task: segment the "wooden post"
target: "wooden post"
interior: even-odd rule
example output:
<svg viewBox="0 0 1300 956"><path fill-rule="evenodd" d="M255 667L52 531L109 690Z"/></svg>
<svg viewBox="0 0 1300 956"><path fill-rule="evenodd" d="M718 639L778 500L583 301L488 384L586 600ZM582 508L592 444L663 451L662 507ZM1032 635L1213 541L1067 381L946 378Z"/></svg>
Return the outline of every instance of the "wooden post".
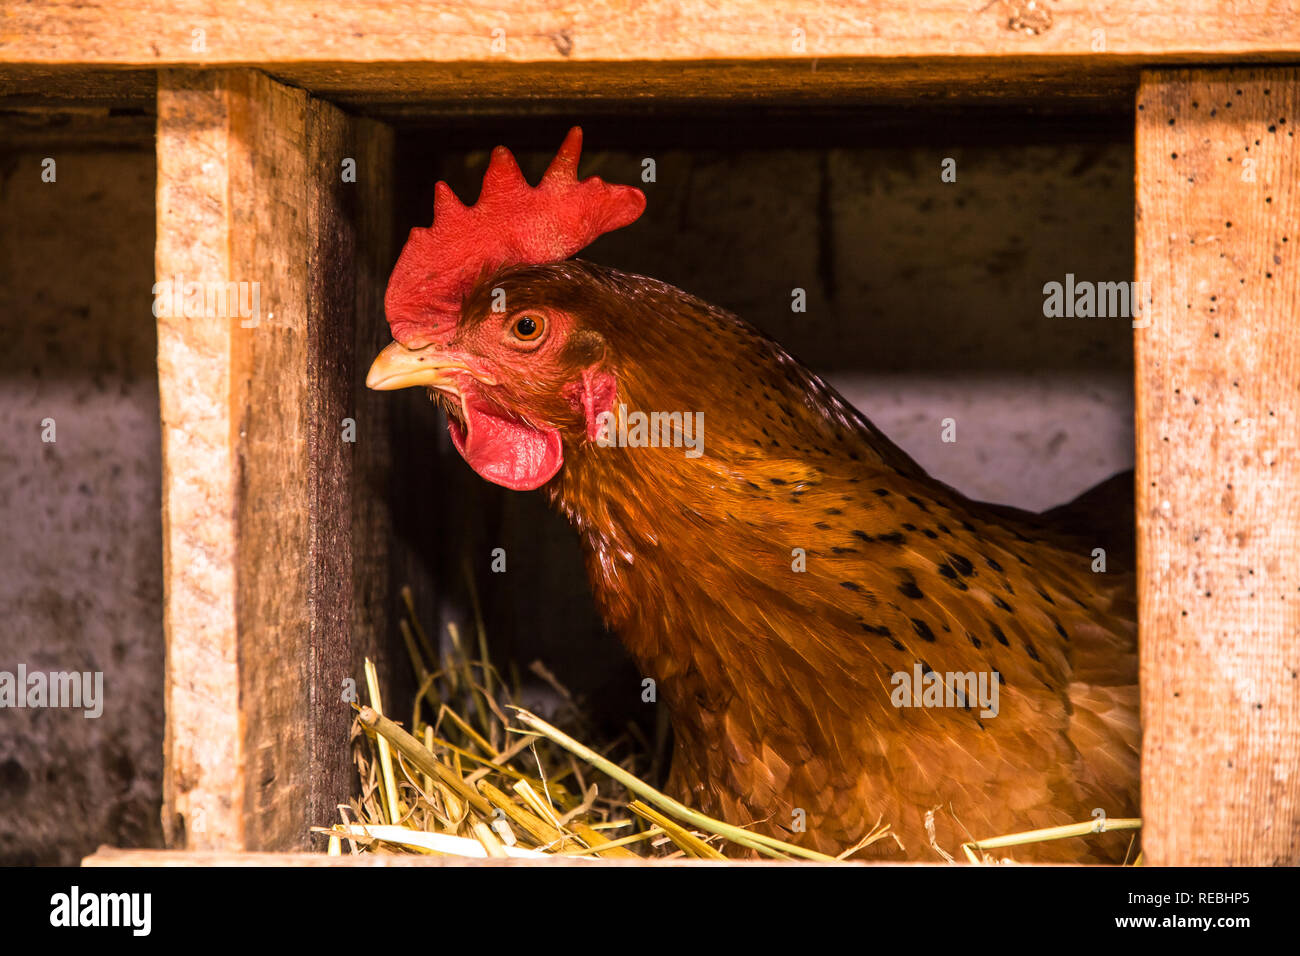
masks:
<svg viewBox="0 0 1300 956"><path fill-rule="evenodd" d="M1151 864L1275 864L1300 862L1300 577L1300 193L1300 71L1292 69L1150 71L1141 77L1137 118L1137 276L1154 300L1149 327L1136 330L1137 429L1143 772L1144 853Z"/></svg>
<svg viewBox="0 0 1300 956"><path fill-rule="evenodd" d="M355 346L382 322L383 275L390 265L392 131L381 124L349 118L333 107L254 71L161 72L158 93L158 203L157 278L167 306L193 301L183 314L172 308L159 317L159 374L163 424L165 621L167 654L164 827L170 845L204 849L291 849L310 845L308 826L331 822L351 789L346 733L350 715L342 690L362 652L374 653L387 628L385 608L393 606L381 565L353 561L353 536L370 543L385 536L383 509L355 503L357 480L377 468L381 412L361 394ZM345 417L358 421L355 445L347 441ZM344 181L344 159L355 159L355 182Z"/></svg>

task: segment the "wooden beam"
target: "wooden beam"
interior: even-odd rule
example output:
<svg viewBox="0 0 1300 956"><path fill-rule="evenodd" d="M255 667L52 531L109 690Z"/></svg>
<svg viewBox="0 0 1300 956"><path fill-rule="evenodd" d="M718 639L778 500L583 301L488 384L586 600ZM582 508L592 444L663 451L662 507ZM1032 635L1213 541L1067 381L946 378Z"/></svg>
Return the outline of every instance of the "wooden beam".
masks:
<svg viewBox="0 0 1300 956"><path fill-rule="evenodd" d="M842 108L938 106L983 101L1043 108L1062 103L1117 110L1129 108L1143 61L1134 57L1010 56L875 58L869 57L539 62L274 63L266 67L273 75L346 106L393 119L519 112L589 114L602 110L667 112L712 107L731 110L759 103L764 108L821 104Z"/></svg>
<svg viewBox="0 0 1300 956"><path fill-rule="evenodd" d="M1151 71L1143 76L1137 107L1137 276L1154 298L1149 327L1136 331L1137 431L1143 763L1144 853L1153 865L1300 863L1300 442L1300 138L1300 70Z"/></svg>
<svg viewBox="0 0 1300 956"><path fill-rule="evenodd" d="M358 314L372 324L389 254L387 182L391 179L392 134L379 123L351 120L334 108L251 70L205 72L163 71L158 88L158 229L156 269L160 285L184 286L185 312L169 307L158 319L160 393L163 424L165 623L168 643L164 823L169 845L211 849L288 849L308 845L308 825L333 820L333 804L350 794L343 680L356 675L353 659L379 642L384 612L352 620L357 591L387 607L385 589L352 565L354 473L352 447L344 441L342 418L354 416L359 373L353 359ZM342 161L356 159L356 183L341 182Z"/></svg>
<svg viewBox="0 0 1300 956"><path fill-rule="evenodd" d="M398 637L394 617L401 613L397 589L415 577L390 543L393 536L391 420L399 409L363 384L371 360L390 339L382 300L396 252L392 244L394 205L394 136L384 123L350 117L325 102L308 99L309 235L307 336L308 356L311 584L309 595L311 669L310 739L314 779L308 797L308 818L314 826L338 821L337 805L357 791L356 769L345 745L354 713L343 699L343 680L353 677L361 689L364 657L374 658L387 691L410 666L403 653L394 664L388 652ZM356 168L351 182L343 177L345 162Z"/></svg>
<svg viewBox="0 0 1300 956"><path fill-rule="evenodd" d="M320 853L289 853L145 850L126 850L104 846L83 860L81 865L87 867L227 867L231 866L344 867L512 867L541 868L598 867L708 868L753 867L766 868L831 866L845 868L892 866L928 866L932 864L897 864L851 861L823 864L804 861L748 860L712 860L681 858L613 859L590 860L554 854L542 859L478 858L390 853L366 853L333 857Z"/></svg>
<svg viewBox="0 0 1300 956"><path fill-rule="evenodd" d="M1060 105L1121 111L1130 107L1141 68L1153 60L1136 56L1007 56L916 57L799 57L767 59L475 62L403 61L392 62L276 61L255 65L274 78L370 116L397 119L516 113L580 113L718 108L824 105L842 108L941 106L985 101L1044 110ZM154 70L64 64L17 64L0 61L0 109L47 108L58 105L152 112ZM1158 57L1159 62L1198 62L1222 56L1171 55ZM140 77L148 83L148 96L141 96Z"/></svg>
<svg viewBox="0 0 1300 956"><path fill-rule="evenodd" d="M0 33L0 60L11 62L205 66L309 62L550 62L835 57L932 57L1117 54L1149 57L1182 54L1231 56L1237 59L1300 50L1300 14L1293 2L1191 0L1175 5L1156 0L992 0L983 4L959 0L734 0L722 6L710 0L631 5L613 0L559 0L542 4L519 0L374 0L329 6L312 0L287 0L269 7L258 0L229 0L216 6L205 0L123 0L106 6L55 0L39 4L9 4Z"/></svg>
<svg viewBox="0 0 1300 956"><path fill-rule="evenodd" d="M24 149L116 149L123 148L150 151L155 147L156 119L143 111L123 115L104 107L48 107L0 108L0 143L21 144Z"/></svg>
<svg viewBox="0 0 1300 956"><path fill-rule="evenodd" d="M63 104L80 107L96 107L121 113L130 111L152 114L157 85L156 69L85 66L74 62L63 62L52 64L16 64L5 60L6 45L0 41L0 104L6 110L25 107L49 108Z"/></svg>

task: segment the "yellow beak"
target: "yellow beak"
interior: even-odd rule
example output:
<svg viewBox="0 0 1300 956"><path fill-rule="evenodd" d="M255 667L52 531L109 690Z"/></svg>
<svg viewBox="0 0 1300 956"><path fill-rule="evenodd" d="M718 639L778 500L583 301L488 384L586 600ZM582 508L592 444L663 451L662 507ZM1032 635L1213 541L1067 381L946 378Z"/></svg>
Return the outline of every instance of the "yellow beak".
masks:
<svg viewBox="0 0 1300 956"><path fill-rule="evenodd" d="M380 352L367 374L366 384L368 388L376 390L392 390L417 386L446 387L452 385L448 370L469 371L468 367L460 360L439 351L433 344L413 351L394 341Z"/></svg>

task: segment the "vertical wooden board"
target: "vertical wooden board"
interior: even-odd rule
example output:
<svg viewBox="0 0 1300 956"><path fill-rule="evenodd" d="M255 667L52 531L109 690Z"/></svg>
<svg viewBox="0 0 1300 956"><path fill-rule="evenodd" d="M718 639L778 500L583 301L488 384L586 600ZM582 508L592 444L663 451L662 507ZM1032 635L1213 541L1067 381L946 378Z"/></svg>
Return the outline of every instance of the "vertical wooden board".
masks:
<svg viewBox="0 0 1300 956"><path fill-rule="evenodd" d="M228 278L261 290L255 316L232 321L232 443L236 449L237 611L240 712L243 750L244 842L249 849L289 848L306 845L306 796L313 782L308 758L311 622L308 597L313 566L330 557L310 550L311 486L307 423L312 404L321 398L310 389L306 367L311 349L308 313L310 231L307 212L311 185L307 151L308 97L304 92L283 86L254 71L227 73L223 80L230 103L230 149L231 187L228 199L232 274Z"/></svg>
<svg viewBox="0 0 1300 956"><path fill-rule="evenodd" d="M349 631L353 593L343 585L351 577L351 510L336 506L350 494L351 456L342 436L343 420L352 415L351 381L355 373L351 339L352 321L338 322L339 317L350 317L357 287L351 264L356 255L357 239L351 228L349 192L333 183L340 179L333 161L348 147L348 122L330 106L314 101L308 107L308 173L314 185L306 212L310 234L317 239L310 244L310 301L306 316L308 333L307 382L312 395L309 419L310 468L310 549L319 558L311 563L308 593L310 629L310 746L316 775L311 783L313 797L338 788L335 803L346 791L346 751L337 744L347 736L348 707L342 699L342 681L352 673L347 642L329 639ZM307 817L322 826L336 816L323 802L308 798Z"/></svg>
<svg viewBox="0 0 1300 956"><path fill-rule="evenodd" d="M308 217L311 236L308 381L311 392L311 553L317 556L311 567L311 742L314 775L307 813L311 824L325 825L337 819L337 806L354 788L354 769L346 743L353 714L345 693L347 678L359 679L366 656L376 660L382 681L389 671L385 645L395 631L396 593L389 580L387 564L391 519L384 488L390 461L385 397L363 387L370 360L387 338L382 299L387 271L392 267L392 130L382 123L347 116L329 104L311 100L307 119L311 188Z"/></svg>
<svg viewBox="0 0 1300 956"><path fill-rule="evenodd" d="M158 360L163 462L164 625L167 641L165 707L163 832L169 845L208 849L241 848L243 806L237 664L235 471L230 421L231 330L225 317L186 317L181 310L165 309L158 316ZM174 299L167 285L224 281L231 270L226 197L229 191L229 102L213 76L162 73L158 90L156 293Z"/></svg>
<svg viewBox="0 0 1300 956"><path fill-rule="evenodd" d="M1137 99L1137 276L1153 300L1149 327L1136 331L1136 371L1143 771L1144 853L1151 864L1271 864L1300 862L1300 271L1296 266L1300 232L1300 71L1292 69L1158 71L1144 74Z"/></svg>
<svg viewBox="0 0 1300 956"><path fill-rule="evenodd" d="M401 609L399 588L414 583L416 568L394 548L395 531L403 519L394 490L394 434L406 434L395 424L402 407L389 394L368 389L364 381L372 359L391 341L384 310L384 293L397 254L394 232L395 141L392 129L383 123L362 119L351 119L347 157L356 159L356 183L342 187L354 193L350 203L340 203L351 212L356 245L349 267L355 275L354 320L347 327L353 336L352 413L356 423L356 442L349 446L352 456L352 574L353 582L351 674L361 674L365 656L375 660L385 694L399 673L409 672L409 662L399 650L397 661L390 657ZM338 156L332 158L335 178L340 167Z"/></svg>
<svg viewBox="0 0 1300 956"><path fill-rule="evenodd" d="M359 375L354 357L359 302L372 309L381 258L389 247L382 175L391 154L391 133L380 125L354 121L330 106L253 71L171 72L161 74L159 92L159 279L178 273L214 285L237 283L221 313L160 318L160 374L165 434L168 721L165 815L171 845L200 848L285 849L310 846L309 826L332 819L334 805L349 795L347 728L350 713L341 690L355 659L379 643L388 621L369 619L354 635L354 531L371 540L383 534L370 511L354 521L353 455L340 427L353 413ZM340 186L338 152L362 150L373 170L364 197ZM383 228L374 253L364 229ZM235 290L247 295L241 311L232 305ZM380 594L377 606L392 606L391 595Z"/></svg>

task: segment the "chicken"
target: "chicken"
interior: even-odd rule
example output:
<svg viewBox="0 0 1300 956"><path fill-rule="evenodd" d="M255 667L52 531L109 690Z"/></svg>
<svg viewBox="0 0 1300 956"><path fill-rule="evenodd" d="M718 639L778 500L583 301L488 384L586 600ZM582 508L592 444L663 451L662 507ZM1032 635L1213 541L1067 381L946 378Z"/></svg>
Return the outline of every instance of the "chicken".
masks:
<svg viewBox="0 0 1300 956"><path fill-rule="evenodd" d="M569 258L600 235L633 222L645 207L640 190L576 177L582 134L574 129L537 187L529 187L507 149L494 151L477 205L465 207L439 182L432 228L413 230L390 279L385 305L394 340L375 361L366 383L377 390L424 385L446 407L454 447L480 476L514 490L542 490L580 536L598 609L667 705L675 737L669 789L704 812L826 853L840 853L884 824L890 832L857 853L860 858L940 860L966 840L1137 812L1139 737L1133 576L1127 571L1092 572L1094 541L1068 535L1055 523L1011 508L978 504L932 478L819 378L748 323L664 283ZM1115 832L1012 851L1017 860L1117 861L1130 850L1130 834Z"/></svg>

